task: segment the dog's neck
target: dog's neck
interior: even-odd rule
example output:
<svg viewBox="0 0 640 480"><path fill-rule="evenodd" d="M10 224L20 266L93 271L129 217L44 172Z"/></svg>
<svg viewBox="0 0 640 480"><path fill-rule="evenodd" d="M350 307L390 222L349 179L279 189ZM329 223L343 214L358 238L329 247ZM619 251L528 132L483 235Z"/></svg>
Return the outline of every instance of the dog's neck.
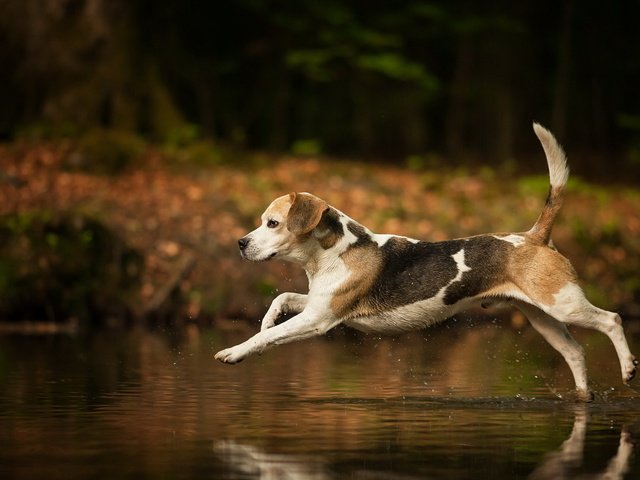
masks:
<svg viewBox="0 0 640 480"><path fill-rule="evenodd" d="M324 273L330 274L341 266L341 255L360 238L353 231L369 236L371 232L357 222L338 210L331 207L325 214L319 225L301 242L295 258L290 258L293 262L301 265L304 269L311 284L313 278Z"/></svg>

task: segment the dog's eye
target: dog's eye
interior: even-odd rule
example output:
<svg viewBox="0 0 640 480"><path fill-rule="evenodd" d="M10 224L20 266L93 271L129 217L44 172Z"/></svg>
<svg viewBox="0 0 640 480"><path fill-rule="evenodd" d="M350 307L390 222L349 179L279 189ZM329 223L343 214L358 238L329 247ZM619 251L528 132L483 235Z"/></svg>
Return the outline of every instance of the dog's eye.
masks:
<svg viewBox="0 0 640 480"><path fill-rule="evenodd" d="M267 227L270 228L274 228L278 226L279 224L279 222L273 219L269 219L267 222Z"/></svg>

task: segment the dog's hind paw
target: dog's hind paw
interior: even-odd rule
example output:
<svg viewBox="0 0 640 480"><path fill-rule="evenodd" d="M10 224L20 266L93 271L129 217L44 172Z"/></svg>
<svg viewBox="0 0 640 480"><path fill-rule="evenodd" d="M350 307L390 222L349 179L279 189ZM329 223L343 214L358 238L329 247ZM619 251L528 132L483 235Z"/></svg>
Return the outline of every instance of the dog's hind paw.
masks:
<svg viewBox="0 0 640 480"><path fill-rule="evenodd" d="M595 397L594 396L593 392L589 390L579 389L580 388L576 389L576 401L585 403L589 403L593 402Z"/></svg>
<svg viewBox="0 0 640 480"><path fill-rule="evenodd" d="M636 376L637 368L640 363L637 359L633 358L630 365L628 366L626 370L623 374L623 379L624 383L628 383L632 381L635 377Z"/></svg>

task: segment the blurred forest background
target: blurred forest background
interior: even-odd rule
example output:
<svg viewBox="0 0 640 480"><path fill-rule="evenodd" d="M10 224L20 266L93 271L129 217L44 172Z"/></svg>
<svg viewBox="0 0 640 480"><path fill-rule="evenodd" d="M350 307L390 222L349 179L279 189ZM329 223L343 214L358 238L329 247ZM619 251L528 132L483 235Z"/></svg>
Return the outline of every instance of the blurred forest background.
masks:
<svg viewBox="0 0 640 480"><path fill-rule="evenodd" d="M452 157L467 154L504 161L533 147L528 126L533 118L546 124L565 142L589 153L607 153L608 167L640 163L640 98L636 89L640 83L639 2L555 1L391 1L377 0L319 1L239 0L223 2L184 0L1 0L0 5L0 134L7 140L18 136L53 137L76 135L94 126L129 131L164 142L197 135L251 148L393 158L432 150Z"/></svg>
<svg viewBox="0 0 640 480"><path fill-rule="evenodd" d="M557 233L560 249L573 256L593 301L640 316L640 200L636 185L640 177L640 1L526 1L238 0L224 2L184 0L0 0L0 314L5 320L135 318L259 317L268 299L281 287L304 289L304 276L281 265L247 266L238 260L233 241L249 229L271 198L291 190L311 190L372 228L437 240L489 230L526 230L536 217L547 189L545 163L530 126L533 119L549 127L567 148L574 177L567 207Z"/></svg>

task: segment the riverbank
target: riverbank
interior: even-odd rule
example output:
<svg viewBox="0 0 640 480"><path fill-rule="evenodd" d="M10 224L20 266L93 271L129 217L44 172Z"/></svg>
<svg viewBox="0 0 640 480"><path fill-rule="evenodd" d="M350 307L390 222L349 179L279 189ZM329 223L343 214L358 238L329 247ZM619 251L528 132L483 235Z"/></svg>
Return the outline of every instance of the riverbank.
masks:
<svg viewBox="0 0 640 480"><path fill-rule="evenodd" d="M136 146L135 159L107 172L81 164L74 144L20 143L0 146L0 214L4 219L42 212L96 220L141 257L142 267L126 299L130 318L160 323L180 319L208 322L217 318L259 319L270 300L281 290L305 291L305 274L296 267L276 262L253 264L240 260L235 241L254 227L262 211L275 196L294 191L311 191L375 231L395 233L434 241L492 231L520 231L528 229L538 216L548 189L544 159L540 158L539 176L524 176L487 169L425 169L419 162L398 166L305 157L278 157L218 152L215 156L200 155L199 161L157 148ZM640 318L640 192L630 188L597 185L572 178L563 210L554 230L554 241L559 250L571 258L584 283L587 295L595 304ZM13 245L20 239L7 237L2 240Z"/></svg>

